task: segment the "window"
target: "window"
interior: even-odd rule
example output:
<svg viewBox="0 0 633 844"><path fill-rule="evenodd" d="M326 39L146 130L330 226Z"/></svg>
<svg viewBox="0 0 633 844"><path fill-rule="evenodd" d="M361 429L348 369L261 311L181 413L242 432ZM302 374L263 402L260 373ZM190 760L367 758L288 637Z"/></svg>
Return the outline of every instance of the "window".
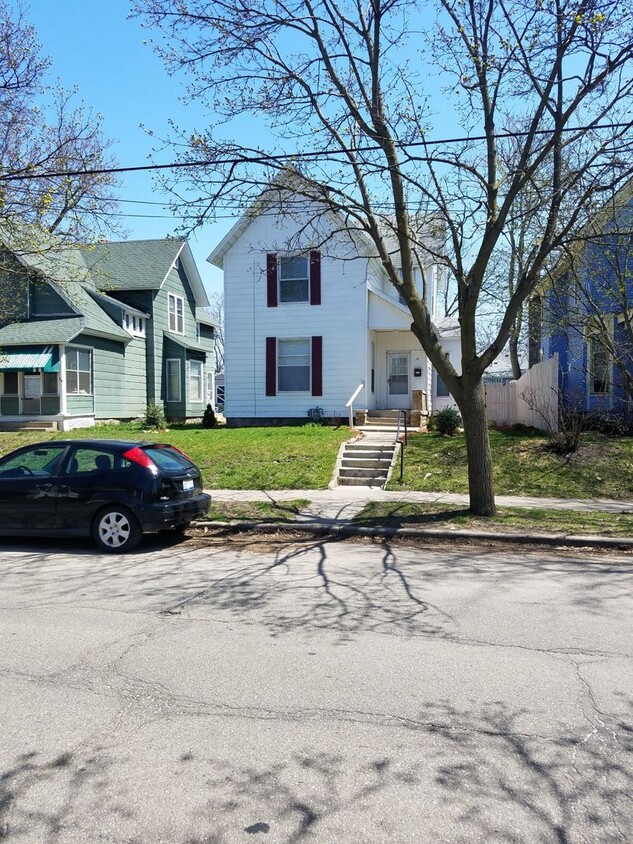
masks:
<svg viewBox="0 0 633 844"><path fill-rule="evenodd" d="M108 472L115 468L120 468L123 464L122 459L111 452L99 448L89 447L79 447L74 450L70 459L66 467L66 474L72 475L82 473Z"/></svg>
<svg viewBox="0 0 633 844"><path fill-rule="evenodd" d="M92 369L92 354L90 350L68 349L66 353L66 392L69 394L91 394L92 390L92 383L91 379Z"/></svg>
<svg viewBox="0 0 633 844"><path fill-rule="evenodd" d="M610 355L607 347L598 336L592 336L589 340L590 368L590 378L591 392L594 394L607 394L610 390Z"/></svg>
<svg viewBox="0 0 633 844"><path fill-rule="evenodd" d="M124 313L123 324L125 329L134 336L145 336L145 319L139 316L133 315L127 312Z"/></svg>
<svg viewBox="0 0 633 844"><path fill-rule="evenodd" d="M304 256L279 257L279 302L309 302L309 279L308 258Z"/></svg>
<svg viewBox="0 0 633 844"><path fill-rule="evenodd" d="M166 402L176 402L181 400L181 365L179 359L168 359L166 362Z"/></svg>
<svg viewBox="0 0 633 844"><path fill-rule="evenodd" d="M4 385L3 390L5 395L18 395L19 391L18 386L18 372L4 372Z"/></svg>
<svg viewBox="0 0 633 844"><path fill-rule="evenodd" d="M436 397L448 397L450 394L448 389L442 378L440 376L436 371ZM450 359L450 355L446 356Z"/></svg>
<svg viewBox="0 0 633 844"><path fill-rule="evenodd" d="M190 400L193 402L203 402L203 362L191 360L189 363L189 380Z"/></svg>
<svg viewBox="0 0 633 844"><path fill-rule="evenodd" d="M175 294L168 293L168 309L169 331L180 334L184 334L184 298Z"/></svg>
<svg viewBox="0 0 633 844"><path fill-rule="evenodd" d="M7 478L30 478L34 475L40 478L51 477L57 473L61 461L66 451L66 446L43 446L39 445L3 460L0 464L0 477Z"/></svg>
<svg viewBox="0 0 633 844"><path fill-rule="evenodd" d="M42 391L43 395L58 395L58 378L57 373L51 373L43 372L43 385Z"/></svg>
<svg viewBox="0 0 633 844"><path fill-rule="evenodd" d="M278 340L277 371L277 387L278 391L295 392L305 392L310 391L310 384L311 342L309 338L302 339Z"/></svg>

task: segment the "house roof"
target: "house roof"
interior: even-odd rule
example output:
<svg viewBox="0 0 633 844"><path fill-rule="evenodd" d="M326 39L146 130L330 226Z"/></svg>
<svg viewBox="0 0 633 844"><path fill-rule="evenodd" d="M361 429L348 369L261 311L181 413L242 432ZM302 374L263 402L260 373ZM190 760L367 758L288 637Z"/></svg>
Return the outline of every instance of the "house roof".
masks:
<svg viewBox="0 0 633 844"><path fill-rule="evenodd" d="M585 249L588 240L606 234L610 223L614 221L623 209L633 201L633 179L631 179L606 202L602 206L597 212L594 218L581 229L577 237L566 250L555 265L542 279L535 291L536 295L541 295L570 269Z"/></svg>
<svg viewBox="0 0 633 844"><path fill-rule="evenodd" d="M165 238L102 243L82 249L82 256L91 278L96 288L103 291L146 290L157 290L161 288L176 260L180 258L198 306L208 306L207 296L190 248L185 238Z"/></svg>
<svg viewBox="0 0 633 844"><path fill-rule="evenodd" d="M31 320L6 326L0 330L0 341L6 345L34 342L64 343L69 341L82 332L124 342L130 342L131 336L110 317L100 302L114 304L122 308L130 308L113 298L104 296L99 290L119 290L160 289L177 259L181 260L198 306L207 307L208 299L189 246L184 238L169 238L149 240L115 242L80 248L60 243L52 236L35 228L16 225L0 227L0 239L22 264L50 283L78 316L65 319Z"/></svg>
<svg viewBox="0 0 633 844"><path fill-rule="evenodd" d="M61 319L43 319L12 323L0 328L0 346L5 347L21 345L44 344L60 344L68 343L80 334L85 323L80 316Z"/></svg>
<svg viewBox="0 0 633 844"><path fill-rule="evenodd" d="M159 290L179 255L185 242L183 238L167 238L158 240L140 240L102 243L82 249L82 257L89 270L96 287L102 290Z"/></svg>

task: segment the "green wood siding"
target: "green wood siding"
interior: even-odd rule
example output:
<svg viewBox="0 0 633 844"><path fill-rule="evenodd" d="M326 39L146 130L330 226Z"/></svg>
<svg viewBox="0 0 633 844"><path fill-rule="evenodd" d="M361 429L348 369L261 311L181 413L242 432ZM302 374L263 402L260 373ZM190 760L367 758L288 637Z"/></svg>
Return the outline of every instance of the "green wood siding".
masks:
<svg viewBox="0 0 633 844"><path fill-rule="evenodd" d="M42 396L41 401L41 415L57 415L60 411L60 400L58 396Z"/></svg>
<svg viewBox="0 0 633 844"><path fill-rule="evenodd" d="M134 338L127 345L106 339L84 336L73 342L72 346L87 348L91 348L93 352L93 383L94 411L96 419L124 419L142 416L145 411L146 403L145 338ZM69 395L68 400L73 399L84 398Z"/></svg>
<svg viewBox="0 0 633 844"><path fill-rule="evenodd" d="M67 395L67 411L69 415L86 416L92 415L94 411L93 397L91 396Z"/></svg>
<svg viewBox="0 0 633 844"><path fill-rule="evenodd" d="M11 416L19 414L20 408L20 401L18 396L4 396L0 396L0 415Z"/></svg>

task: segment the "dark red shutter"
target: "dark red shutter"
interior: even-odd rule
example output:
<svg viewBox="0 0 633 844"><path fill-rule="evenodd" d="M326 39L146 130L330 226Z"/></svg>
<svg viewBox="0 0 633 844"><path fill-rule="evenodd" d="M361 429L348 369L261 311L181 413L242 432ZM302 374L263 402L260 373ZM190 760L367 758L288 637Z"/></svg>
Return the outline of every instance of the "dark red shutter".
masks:
<svg viewBox="0 0 633 844"><path fill-rule="evenodd" d="M278 305L277 286L277 258L276 254L267 254L267 307L275 307Z"/></svg>
<svg viewBox="0 0 633 844"><path fill-rule="evenodd" d="M312 379L311 390L312 396L322 396L322 336L312 336L312 358L311 362L312 366Z"/></svg>
<svg viewBox="0 0 633 844"><path fill-rule="evenodd" d="M277 362L276 357L276 337L266 337L266 396L276 396L276 366Z"/></svg>
<svg viewBox="0 0 633 844"><path fill-rule="evenodd" d="M321 305L321 257L319 251L310 251L310 305Z"/></svg>

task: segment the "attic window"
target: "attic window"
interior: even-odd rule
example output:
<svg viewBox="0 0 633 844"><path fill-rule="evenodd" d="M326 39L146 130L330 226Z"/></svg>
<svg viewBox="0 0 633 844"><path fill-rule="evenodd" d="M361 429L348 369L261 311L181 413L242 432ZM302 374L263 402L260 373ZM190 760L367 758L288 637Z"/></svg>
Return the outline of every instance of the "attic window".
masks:
<svg viewBox="0 0 633 844"><path fill-rule="evenodd" d="M168 311L169 331L173 333L184 334L184 301L183 297L169 292L168 297Z"/></svg>
<svg viewBox="0 0 633 844"><path fill-rule="evenodd" d="M133 336L144 337L146 333L146 325L145 327L146 320L142 317L132 314L128 312L124 312L123 323L124 328Z"/></svg>

